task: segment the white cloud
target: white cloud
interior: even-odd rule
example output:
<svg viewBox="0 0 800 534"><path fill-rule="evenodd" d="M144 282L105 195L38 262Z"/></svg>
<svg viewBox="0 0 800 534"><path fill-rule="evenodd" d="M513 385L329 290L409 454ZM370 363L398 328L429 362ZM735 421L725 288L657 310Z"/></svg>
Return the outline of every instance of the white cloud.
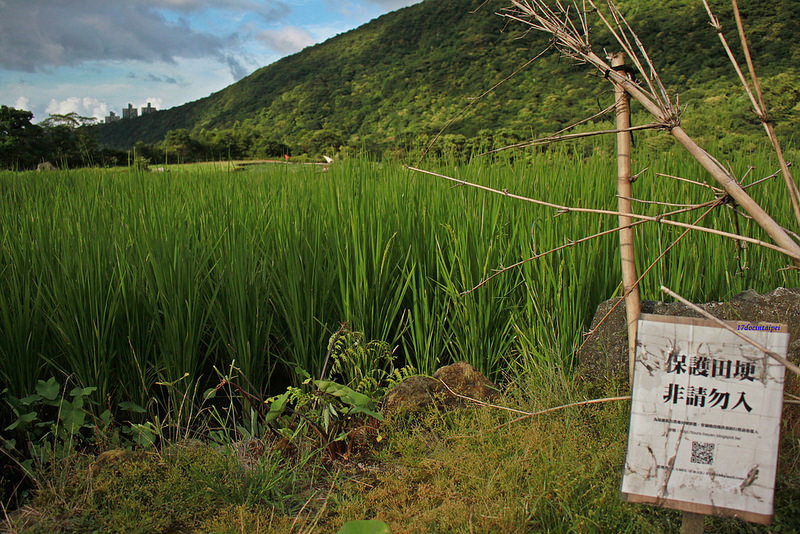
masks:
<svg viewBox="0 0 800 534"><path fill-rule="evenodd" d="M257 34L257 39L263 43L269 48L281 54L287 54L296 52L316 42L313 36L306 30L295 26L286 26L275 30L264 30Z"/></svg>
<svg viewBox="0 0 800 534"><path fill-rule="evenodd" d="M205 11L212 14L222 11L257 15L272 22L286 18L290 8L281 0L129 0L122 2L103 0L83 0L79 2L66 2L62 0L0 0L0 68L32 72L60 66L76 66L90 61L137 60L151 63L158 62L174 63L179 58L213 58L229 66L235 78L241 77L243 71L234 54L243 45L234 31L223 34L192 26L182 14L192 11Z"/></svg>
<svg viewBox="0 0 800 534"><path fill-rule="evenodd" d="M52 99L46 109L46 113L51 114L59 114L63 115L74 112L82 116L94 117L101 119L108 114L109 106L105 103L95 98L87 97L70 97L63 100Z"/></svg>
<svg viewBox="0 0 800 534"><path fill-rule="evenodd" d="M16 109L30 110L30 99L26 97L23 96L18 98L15 102L14 107Z"/></svg>
<svg viewBox="0 0 800 534"><path fill-rule="evenodd" d="M164 108L163 99L158 97L149 97L145 99L133 104L139 108L146 107L147 104L150 103L152 107L156 108L160 110Z"/></svg>

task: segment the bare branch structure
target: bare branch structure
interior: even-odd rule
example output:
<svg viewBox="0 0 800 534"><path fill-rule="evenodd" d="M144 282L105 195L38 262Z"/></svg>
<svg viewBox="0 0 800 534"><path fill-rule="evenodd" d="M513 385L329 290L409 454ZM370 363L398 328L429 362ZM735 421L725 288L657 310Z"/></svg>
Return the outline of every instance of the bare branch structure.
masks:
<svg viewBox="0 0 800 534"><path fill-rule="evenodd" d="M724 35L722 26L719 20L713 13L707 1L703 0L704 5L709 16L711 25L717 32L719 38L751 102L754 111L761 121L779 160L792 204L796 220L800 225L800 193L789 169L789 165L786 161L776 135L764 101L762 92L755 71L739 10L737 0L732 0L733 10L742 47L744 52L749 73L755 91L755 95L749 84Z"/></svg>
<svg viewBox="0 0 800 534"><path fill-rule="evenodd" d="M640 40L613 2L608 2L609 17L602 12L593 0L586 0L580 9L576 3L566 5L557 0L552 8L543 0L511 0L511 6L499 13L504 17L550 35L556 48L563 54L580 62L590 64L614 84L621 87L647 110L664 130L669 131L722 187L728 195L758 223L767 234L797 262L800 245L756 202L746 192L732 173L694 141L681 127L678 101L672 102L658 72ZM608 59L602 58L591 48L588 17L595 14L609 30L621 49L632 62L645 84L632 80L625 73L615 70Z"/></svg>

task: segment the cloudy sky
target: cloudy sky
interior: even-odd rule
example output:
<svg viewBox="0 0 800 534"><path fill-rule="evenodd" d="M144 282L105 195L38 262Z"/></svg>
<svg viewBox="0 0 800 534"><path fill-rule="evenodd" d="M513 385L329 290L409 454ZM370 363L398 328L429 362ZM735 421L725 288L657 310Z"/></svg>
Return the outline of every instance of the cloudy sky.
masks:
<svg viewBox="0 0 800 534"><path fill-rule="evenodd" d="M128 102L140 108L149 102L161 110L206 96L231 84L262 66L340 33L359 26L382 14L421 1L417 0L0 0L0 104L34 111L34 123L45 119L49 114L73 112L102 119L111 109L119 115Z"/></svg>

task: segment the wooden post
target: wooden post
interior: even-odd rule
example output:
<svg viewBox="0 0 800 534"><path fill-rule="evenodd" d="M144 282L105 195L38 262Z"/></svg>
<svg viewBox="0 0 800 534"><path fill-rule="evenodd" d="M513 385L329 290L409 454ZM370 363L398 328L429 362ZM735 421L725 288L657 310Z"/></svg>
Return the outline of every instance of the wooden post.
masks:
<svg viewBox="0 0 800 534"><path fill-rule="evenodd" d="M619 231L622 275L628 333L629 381L633 380L636 343L637 322L640 314L641 305L639 288L637 284L637 272L634 249L634 233L632 228L626 228ZM631 180L631 133L627 131L619 131L617 135L618 169L617 181L619 222L620 227L627 226L633 223L633 219L625 214L633 213L630 199L632 195ZM615 84L616 110L616 130L626 130L630 128L630 97L622 85ZM618 67L625 64L625 54L621 52L614 55L612 62L612 67Z"/></svg>
<svg viewBox="0 0 800 534"><path fill-rule="evenodd" d="M683 512L681 530L681 534L702 534L704 531L704 525L705 515L689 512Z"/></svg>

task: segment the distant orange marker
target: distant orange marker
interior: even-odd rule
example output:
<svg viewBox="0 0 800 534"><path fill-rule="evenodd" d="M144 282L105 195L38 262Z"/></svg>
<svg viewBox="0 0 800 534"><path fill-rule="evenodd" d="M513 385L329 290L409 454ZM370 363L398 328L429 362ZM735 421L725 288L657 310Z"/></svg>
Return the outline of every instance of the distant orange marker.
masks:
<svg viewBox="0 0 800 534"><path fill-rule="evenodd" d="M286 162L290 161L289 160L289 156L290 155L286 154L284 156Z"/></svg>

